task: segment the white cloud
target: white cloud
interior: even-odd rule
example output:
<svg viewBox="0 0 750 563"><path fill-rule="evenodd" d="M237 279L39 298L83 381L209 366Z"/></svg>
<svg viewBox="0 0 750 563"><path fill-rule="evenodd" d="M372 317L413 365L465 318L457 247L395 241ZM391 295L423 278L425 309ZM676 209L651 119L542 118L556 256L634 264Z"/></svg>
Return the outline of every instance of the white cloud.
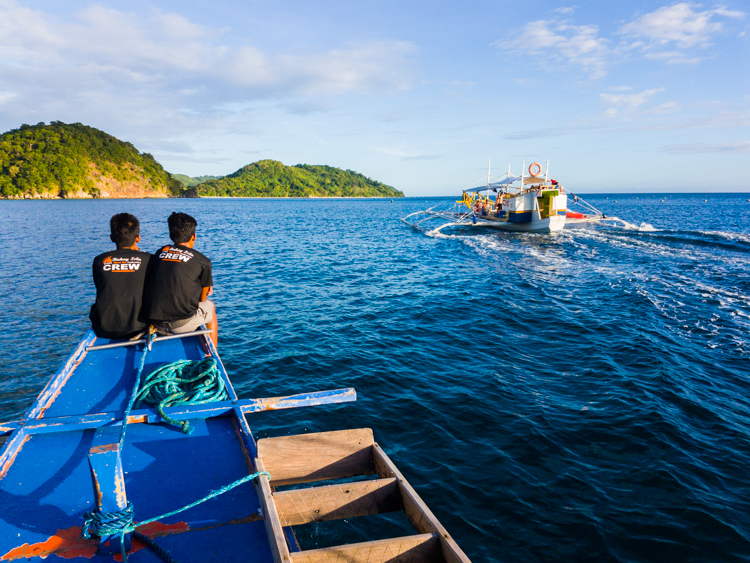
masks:
<svg viewBox="0 0 750 563"><path fill-rule="evenodd" d="M433 160L441 157L438 155L434 155L411 152L412 151L404 151L395 149L378 147L372 147L373 151L395 157L401 160Z"/></svg>
<svg viewBox="0 0 750 563"><path fill-rule="evenodd" d="M643 91L643 92L631 94L600 94L600 98L606 103L612 106L619 107L624 107L630 109L638 108L655 95L663 91L663 88L656 88Z"/></svg>
<svg viewBox="0 0 750 563"><path fill-rule="evenodd" d="M16 94L12 92L4 91L0 91L0 105L1 105L17 97L17 94Z"/></svg>
<svg viewBox="0 0 750 563"><path fill-rule="evenodd" d="M125 73L130 80L156 82L168 79L189 82L208 80L239 88L277 87L288 93L312 91L334 95L345 91L383 87L408 87L411 79L404 67L405 59L415 51L413 45L403 41L376 41L334 50L301 54L276 54L264 52L252 45L231 48L219 42L224 31L196 24L177 14L156 12L145 17L95 5L80 12L73 23L54 20L42 13L19 7L15 2L0 3L0 53L9 54L16 65L29 69L48 70L63 69L88 75Z"/></svg>
<svg viewBox="0 0 750 563"><path fill-rule="evenodd" d="M246 42L236 45L229 29L212 27L191 21L179 14L154 11L143 13L124 12L101 6L91 6L65 19L23 6L15 0L0 0L0 85L14 93L14 98L0 92L0 120L5 127L43 120L86 121L91 124L118 121L126 131L147 126L177 133L200 124L199 128L224 128L236 111L233 104L251 104L269 100L330 98L349 92L369 93L407 89L413 84L412 58L416 50L412 43L397 40L367 41L327 50L303 52L272 52Z"/></svg>
<svg viewBox="0 0 750 563"><path fill-rule="evenodd" d="M567 15L574 13L578 7L579 6L575 5L574 6L566 7L562 7L552 10L552 12Z"/></svg>
<svg viewBox="0 0 750 563"><path fill-rule="evenodd" d="M745 128L750 127L750 111L727 111L721 113L708 115L675 121L659 122L640 126L632 130L643 131L654 131L659 130L663 131L687 129L699 128L710 129L726 129Z"/></svg>
<svg viewBox="0 0 750 563"><path fill-rule="evenodd" d="M614 48L610 47L610 40L599 35L599 28L595 25L571 25L568 20L540 20L527 23L520 32L508 40L498 41L492 44L503 49L526 53L542 58L545 63L564 61L581 67L594 78L600 78L605 75L610 64L628 54L639 53L647 58L663 61L669 64L694 64L709 58L690 52L695 49L707 49L711 44L711 39L723 30L723 24L719 19L743 19L745 13L720 7L700 11L700 5L682 2L660 8L621 26L617 34L625 38ZM567 15L572 14L577 6L556 8L553 12Z"/></svg>
<svg viewBox="0 0 750 563"><path fill-rule="evenodd" d="M555 60L564 60L572 64L579 65L594 78L599 78L605 75L606 40L598 37L598 26L577 26L568 24L564 22L540 20L525 25L517 36L508 41L499 41L493 44L501 48L509 50L523 51L536 55L546 55Z"/></svg>
<svg viewBox="0 0 750 563"><path fill-rule="evenodd" d="M683 51L696 48L704 49L710 46L712 37L722 31L724 25L716 18L725 18L742 19L745 14L739 11L728 10L722 7L700 11L700 5L682 2L660 8L622 26L619 31L623 35L634 41L629 47L640 47L645 53L647 57L664 60L670 63L697 63L701 58L686 56Z"/></svg>
<svg viewBox="0 0 750 563"><path fill-rule="evenodd" d="M665 152L673 154L694 154L717 153L727 153L746 154L750 153L750 141L742 141L744 142L726 143L718 143L714 144L708 143L685 144L668 146L664 148Z"/></svg>
<svg viewBox="0 0 750 563"><path fill-rule="evenodd" d="M642 111L643 114L659 115L664 114L673 113L681 109L681 105L675 101L669 101L649 108Z"/></svg>

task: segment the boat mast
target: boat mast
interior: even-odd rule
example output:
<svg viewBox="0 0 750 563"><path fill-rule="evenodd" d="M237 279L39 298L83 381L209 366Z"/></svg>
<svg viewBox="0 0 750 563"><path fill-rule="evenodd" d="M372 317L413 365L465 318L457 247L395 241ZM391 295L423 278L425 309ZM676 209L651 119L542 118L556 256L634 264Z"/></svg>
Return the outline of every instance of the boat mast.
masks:
<svg viewBox="0 0 750 563"><path fill-rule="evenodd" d="M488 169L487 182L487 196L486 196L489 200L490 183L491 161L491 157L489 157Z"/></svg>
<svg viewBox="0 0 750 563"><path fill-rule="evenodd" d="M549 177L548 173L549 167L549 160L546 161L545 176L545 184L549 183L548 182Z"/></svg>
<svg viewBox="0 0 750 563"><path fill-rule="evenodd" d="M510 193L511 184L507 183L504 185L506 186L505 191L506 193ZM507 176L506 180L510 178L511 176L511 166L509 163L508 168Z"/></svg>

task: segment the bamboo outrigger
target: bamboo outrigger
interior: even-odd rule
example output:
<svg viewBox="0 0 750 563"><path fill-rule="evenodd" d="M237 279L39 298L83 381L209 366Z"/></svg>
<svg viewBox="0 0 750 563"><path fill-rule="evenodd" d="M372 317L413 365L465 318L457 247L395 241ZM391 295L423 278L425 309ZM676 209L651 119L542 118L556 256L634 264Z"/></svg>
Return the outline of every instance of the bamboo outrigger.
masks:
<svg viewBox="0 0 750 563"><path fill-rule="evenodd" d="M465 563L469 560L373 438L372 430L365 428L255 440L245 415L270 410L356 401L356 392L352 388L260 399L239 399L206 330L175 337L157 338L145 358L144 374L176 360L214 358L229 397L226 401L163 408L135 408L127 417L128 432L123 445L116 442L147 343L99 340L89 331L21 420L0 424L0 434L8 437L0 453L0 561L31 560L52 557L82 561L118 561L124 545L130 562L166 560L277 563L368 562L432 562ZM414 535L301 551L292 527L315 522L375 514L402 509L415 528ZM121 511L132 504L138 521L180 508L216 489L259 473L266 472L205 503L140 526L132 533L82 538L84 513ZM166 418L191 422L191 435L165 422ZM335 484L286 490L278 487L336 480ZM160 558L148 546L150 541L169 554ZM371 477L342 484L341 479L365 475Z"/></svg>

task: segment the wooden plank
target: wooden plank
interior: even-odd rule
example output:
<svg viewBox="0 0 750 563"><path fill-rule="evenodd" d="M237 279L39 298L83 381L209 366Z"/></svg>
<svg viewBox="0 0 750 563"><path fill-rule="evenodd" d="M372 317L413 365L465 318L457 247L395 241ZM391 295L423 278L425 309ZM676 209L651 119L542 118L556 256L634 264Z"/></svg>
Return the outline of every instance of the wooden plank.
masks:
<svg viewBox="0 0 750 563"><path fill-rule="evenodd" d="M93 331L89 330L66 361L62 368L53 376L39 395L31 407L24 416L23 420L40 418L44 415L44 411L53 403L72 374L86 355L86 348L97 339Z"/></svg>
<svg viewBox="0 0 750 563"><path fill-rule="evenodd" d="M301 407L306 406L313 406L356 401L357 397L356 392L353 388L346 388L333 390L305 393L283 397L275 397L238 402L244 413L258 412L268 410L276 410Z"/></svg>
<svg viewBox="0 0 750 563"><path fill-rule="evenodd" d="M141 339L124 341L108 344L95 346L91 345L86 348L87 351L93 351L131 346L148 343L148 339L145 338ZM156 337L153 342L154 343L174 339L178 339L207 334L211 334L213 330L198 330L193 332L176 334L172 335Z"/></svg>
<svg viewBox="0 0 750 563"><path fill-rule="evenodd" d="M23 446L31 437L22 427L13 432L4 445L0 454L0 479L2 479L6 476L16 457L21 450Z"/></svg>
<svg viewBox="0 0 750 563"><path fill-rule="evenodd" d="M267 477L262 475L252 481L260 504L270 548L275 563L291 563L288 545L281 526L275 504L272 499L272 491ZM248 423L244 415L238 406L235 410L234 422L239 431L239 435L244 454L252 472L265 471L262 463L257 457L257 446Z"/></svg>
<svg viewBox="0 0 750 563"><path fill-rule="evenodd" d="M247 399L232 401L219 401L203 405L184 405L164 408L164 413L176 420L203 419L231 415L236 407L244 413L348 402L356 400L356 394L352 388L307 393L282 397ZM122 413L117 412L84 415L73 415L7 422L0 423L0 434L8 434L19 428L24 428L28 434L66 431L120 425ZM156 408L143 408L130 411L129 423L157 423L163 421Z"/></svg>
<svg viewBox="0 0 750 563"><path fill-rule="evenodd" d="M264 522L274 560L274 563L291 563L291 558L284 533L275 504L273 500L271 488L267 477L263 475L253 480L260 501L264 517ZM256 471L266 471L262 459L256 458Z"/></svg>
<svg viewBox="0 0 750 563"><path fill-rule="evenodd" d="M115 427L98 429L88 454L88 459L97 510L102 513L116 512L125 509L128 504L125 487L124 477L118 440L119 436L119 429ZM112 555L121 551L121 534L111 534L99 537L99 547L97 553L101 555ZM123 537L125 550L129 551L131 547L131 534L129 533Z"/></svg>
<svg viewBox="0 0 750 563"><path fill-rule="evenodd" d="M418 535L339 546L299 552L292 554L293 563L435 563L441 561L438 540L434 533Z"/></svg>
<svg viewBox="0 0 750 563"><path fill-rule="evenodd" d="M238 398L224 365L213 343L210 333L202 335L200 338L202 346L206 349L207 353L216 360L218 369L227 388L229 396L229 399L236 402ZM205 328L205 324L201 326Z"/></svg>
<svg viewBox="0 0 750 563"><path fill-rule="evenodd" d="M372 452L373 436L371 428L358 429L308 434L262 439L258 441L259 456L272 476L271 486L279 486L369 474L373 474Z"/></svg>
<svg viewBox="0 0 750 563"><path fill-rule="evenodd" d="M375 469L381 478L396 477L402 498L405 513L418 532L436 534L440 542L441 551L446 563L470 563L469 559L415 491L378 444L373 444L373 453Z"/></svg>
<svg viewBox="0 0 750 563"><path fill-rule="evenodd" d="M273 493L273 496L282 526L292 526L324 521L396 511L401 509L401 501L396 478L391 478L285 491Z"/></svg>

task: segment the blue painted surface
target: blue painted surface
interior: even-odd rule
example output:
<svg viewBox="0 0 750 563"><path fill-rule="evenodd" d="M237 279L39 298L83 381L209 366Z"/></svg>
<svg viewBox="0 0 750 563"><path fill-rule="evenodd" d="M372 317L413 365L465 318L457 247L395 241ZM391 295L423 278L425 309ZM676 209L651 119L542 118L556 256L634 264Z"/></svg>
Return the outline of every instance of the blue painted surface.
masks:
<svg viewBox="0 0 750 563"><path fill-rule="evenodd" d="M518 212L512 212L512 210L509 214L509 222L516 223L524 223L532 221L532 211Z"/></svg>
<svg viewBox="0 0 750 563"><path fill-rule="evenodd" d="M166 513L248 474L248 469L232 419L228 416L195 422L195 432L190 436L164 425L132 424L129 428L123 461L128 498L136 507L135 515L136 521ZM0 556L21 544L43 542L59 530L82 525L83 513L94 507L94 498L86 455L93 442L94 430L35 435L23 447L5 478L0 481ZM167 519L165 523L187 522L193 528L244 518L257 512L260 506L252 483L247 483L214 500ZM229 542L223 548L224 552L267 552L268 558L258 560L271 561L270 553L262 522L256 522L263 531L263 541L259 544L248 543L245 539Z"/></svg>
<svg viewBox="0 0 750 563"><path fill-rule="evenodd" d="M352 387L347 389L331 390L280 397L251 399L239 399L232 401L221 401L209 404L166 407L163 412L172 419L180 420L190 420L230 415L237 411L237 416L249 413L349 402L356 401L356 392ZM0 432L6 435L21 429L26 434L37 434L59 432L62 425L67 429L76 429L80 430L121 425L123 413L118 411L115 412L38 418L4 422L0 428ZM162 417L156 408L140 408L131 411L129 417L131 421L154 423L162 421Z"/></svg>
<svg viewBox="0 0 750 563"><path fill-rule="evenodd" d="M118 427L104 427L96 430L93 441L88 453L88 460L92 485L94 489L96 511L104 514L124 511L128 506L121 452L118 444L120 435ZM119 534L100 535L98 554L106 555L131 550L131 533L123 535Z"/></svg>
<svg viewBox="0 0 750 563"><path fill-rule="evenodd" d="M231 405L225 415L193 422L194 432L188 435L167 424L130 423L121 459L128 500L135 505L135 522L172 511L248 474L253 469L245 452L255 445L247 426L236 424L234 417L242 412ZM58 427L61 431L30 435L26 441L21 440L23 429L14 432L20 437L4 448L4 458L12 461L0 484L0 557L23 544L42 543L61 530L81 526L84 512L94 509L95 499L88 459L90 447L107 441L102 435L95 443L95 430L77 429L75 423ZM238 523L229 522L257 517L260 505L252 483L246 483L215 499L164 520L163 524L187 523L191 529L213 527L199 532L191 531L155 541L173 551L178 561L254 561L267 563L273 560L262 520ZM140 349L128 347L94 351L87 354L70 376L57 374L68 379L52 403L38 412L50 423L59 423L55 416L124 410L127 390L132 387ZM202 336L156 343L147 358L145 371L180 358L201 359L210 349ZM151 556L144 549L133 556L132 561L148 561ZM114 468L106 463L99 463L106 482ZM110 433L115 439L119 433L100 429L99 434ZM43 418L34 424L46 423Z"/></svg>
<svg viewBox="0 0 750 563"><path fill-rule="evenodd" d="M124 410L133 385L143 349L142 345L87 352L83 359L69 379L54 403L44 413L44 417L54 417L75 414L89 414L107 412L118 412ZM156 343L148 354L144 368L144 375L166 363L180 359L199 360L203 358L208 350L203 343L199 345L199 336L183 339L175 339ZM96 339L95 344L106 344L114 341L106 339Z"/></svg>

